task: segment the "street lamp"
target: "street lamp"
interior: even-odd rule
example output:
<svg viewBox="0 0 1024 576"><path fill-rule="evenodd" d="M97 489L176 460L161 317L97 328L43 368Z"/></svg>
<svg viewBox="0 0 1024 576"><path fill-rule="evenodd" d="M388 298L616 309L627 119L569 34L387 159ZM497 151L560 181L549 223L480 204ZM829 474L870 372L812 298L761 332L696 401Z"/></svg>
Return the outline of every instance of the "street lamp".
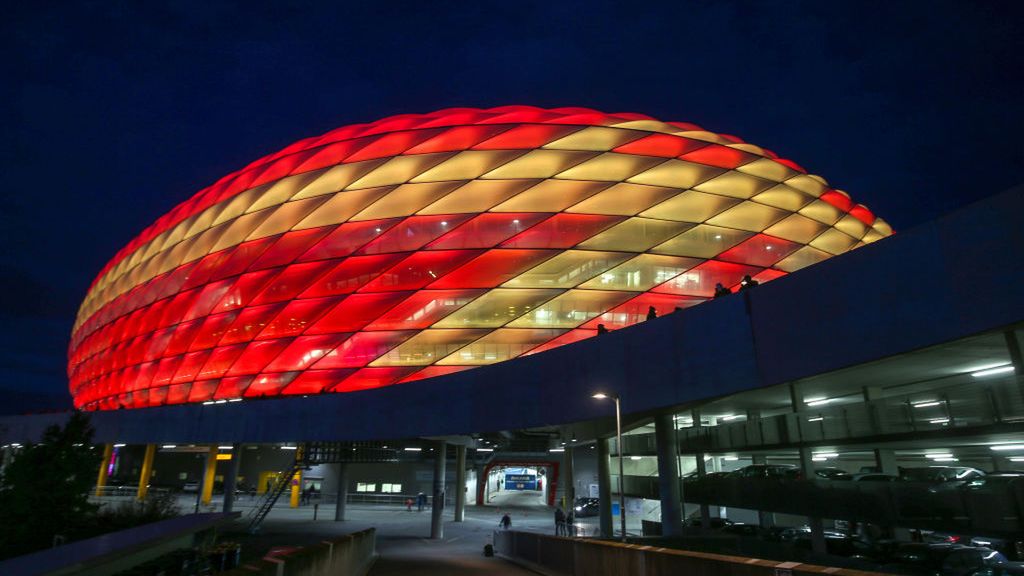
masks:
<svg viewBox="0 0 1024 576"><path fill-rule="evenodd" d="M615 404L616 424L616 433L619 467L619 474L618 483L620 498L620 509L621 539L624 544L626 541L626 514L623 481L624 474L623 469L623 448L621 430L620 397L616 394L610 394L599 392L592 395L592 398L601 400L610 398L614 400Z"/></svg>

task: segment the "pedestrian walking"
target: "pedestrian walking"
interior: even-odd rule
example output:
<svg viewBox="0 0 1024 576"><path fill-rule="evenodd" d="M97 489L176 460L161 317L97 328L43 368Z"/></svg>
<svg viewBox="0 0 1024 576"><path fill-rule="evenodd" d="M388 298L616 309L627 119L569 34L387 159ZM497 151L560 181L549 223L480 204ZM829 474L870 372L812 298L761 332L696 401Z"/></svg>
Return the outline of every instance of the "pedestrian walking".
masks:
<svg viewBox="0 0 1024 576"><path fill-rule="evenodd" d="M407 507L407 511L411 512L412 511L412 507L414 502L412 498L407 498L405 502Z"/></svg>
<svg viewBox="0 0 1024 576"><path fill-rule="evenodd" d="M740 284L739 291L745 291L753 288L759 285L759 282L751 278L749 274L743 277Z"/></svg>
<svg viewBox="0 0 1024 576"><path fill-rule="evenodd" d="M510 529L511 523L511 519L508 513L505 513L499 522L499 526L506 530Z"/></svg>
<svg viewBox="0 0 1024 576"><path fill-rule="evenodd" d="M727 296L732 294L730 289L725 287L722 283L716 283L714 294L715 299Z"/></svg>
<svg viewBox="0 0 1024 576"><path fill-rule="evenodd" d="M555 526L555 535L565 535L565 515L560 507L556 507L554 512Z"/></svg>
<svg viewBox="0 0 1024 576"><path fill-rule="evenodd" d="M565 522L566 534L567 536L574 537L576 536L576 531L574 523L575 518L574 516L574 512L570 509L566 516Z"/></svg>
<svg viewBox="0 0 1024 576"><path fill-rule="evenodd" d="M649 306L647 313L646 319L651 320L657 318L657 312L655 307L653 306Z"/></svg>
<svg viewBox="0 0 1024 576"><path fill-rule="evenodd" d="M424 507L426 504L427 499L426 495L421 491L417 496L417 500L418 512L422 512Z"/></svg>

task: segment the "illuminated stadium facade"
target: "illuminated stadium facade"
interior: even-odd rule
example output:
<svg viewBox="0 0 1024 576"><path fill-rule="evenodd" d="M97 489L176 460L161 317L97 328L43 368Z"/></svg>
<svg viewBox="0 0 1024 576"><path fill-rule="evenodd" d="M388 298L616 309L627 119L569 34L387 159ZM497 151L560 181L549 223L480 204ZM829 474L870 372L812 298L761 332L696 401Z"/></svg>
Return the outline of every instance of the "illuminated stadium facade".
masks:
<svg viewBox="0 0 1024 576"><path fill-rule="evenodd" d="M820 178L762 148L685 123L663 122L638 114L607 114L580 108L543 109L517 106L488 109L451 109L423 115L404 115L347 127L298 142L218 181L165 215L122 249L97 277L78 313L69 352L70 389L78 408L106 410L270 396L356 391L443 375L530 354L595 336L599 324L614 330L643 320L652 306L660 316L708 300L718 282L734 289L745 274L765 282L892 234L888 224Z"/></svg>

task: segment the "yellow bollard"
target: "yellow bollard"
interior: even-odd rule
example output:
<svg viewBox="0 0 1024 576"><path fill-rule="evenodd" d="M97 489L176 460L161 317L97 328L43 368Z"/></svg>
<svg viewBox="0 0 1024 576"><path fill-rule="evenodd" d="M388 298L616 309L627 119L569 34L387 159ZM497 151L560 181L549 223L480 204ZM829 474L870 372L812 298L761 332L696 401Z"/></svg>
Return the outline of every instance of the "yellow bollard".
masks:
<svg viewBox="0 0 1024 576"><path fill-rule="evenodd" d="M111 444L104 444L104 450L102 459L100 464L96 486L95 492L95 496L99 497L103 495L103 490L107 484L108 476L108 469L110 462L113 448Z"/></svg>
<svg viewBox="0 0 1024 576"><path fill-rule="evenodd" d="M215 479L215 475L218 449L217 446L211 446L208 453L205 465L203 480L201 502L206 505L209 505L212 499L213 484Z"/></svg>
<svg viewBox="0 0 1024 576"><path fill-rule="evenodd" d="M144 500L148 492L148 486L150 478L152 474L156 448L155 444L147 444L138 486L137 495L138 500Z"/></svg>

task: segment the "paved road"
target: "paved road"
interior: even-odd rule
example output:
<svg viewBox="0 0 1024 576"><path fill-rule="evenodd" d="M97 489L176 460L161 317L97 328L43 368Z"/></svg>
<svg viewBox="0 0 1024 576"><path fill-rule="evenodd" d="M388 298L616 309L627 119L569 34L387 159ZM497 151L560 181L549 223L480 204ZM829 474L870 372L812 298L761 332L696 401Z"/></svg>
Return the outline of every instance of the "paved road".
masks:
<svg viewBox="0 0 1024 576"><path fill-rule="evenodd" d="M250 536L243 533L243 526L239 524L237 532L223 536L243 543L243 561L260 557L273 546L301 546L317 542L323 539L372 527L377 528L377 548L379 557L371 572L371 576L441 574L458 576L475 574L522 575L535 573L496 557L484 557L483 552L484 545L491 542L501 516L506 513L510 514L513 529L553 533L553 509L545 506L536 493L502 492L494 497L489 506L467 506L465 522L452 522L452 506L445 509L444 540L430 540L430 509L409 512L401 506L348 505L345 522L333 522L333 506L321 506L314 522L312 505L299 508L276 507L264 522L258 535ZM244 515L248 508L243 501L240 508ZM585 522L581 531L587 531Z"/></svg>

